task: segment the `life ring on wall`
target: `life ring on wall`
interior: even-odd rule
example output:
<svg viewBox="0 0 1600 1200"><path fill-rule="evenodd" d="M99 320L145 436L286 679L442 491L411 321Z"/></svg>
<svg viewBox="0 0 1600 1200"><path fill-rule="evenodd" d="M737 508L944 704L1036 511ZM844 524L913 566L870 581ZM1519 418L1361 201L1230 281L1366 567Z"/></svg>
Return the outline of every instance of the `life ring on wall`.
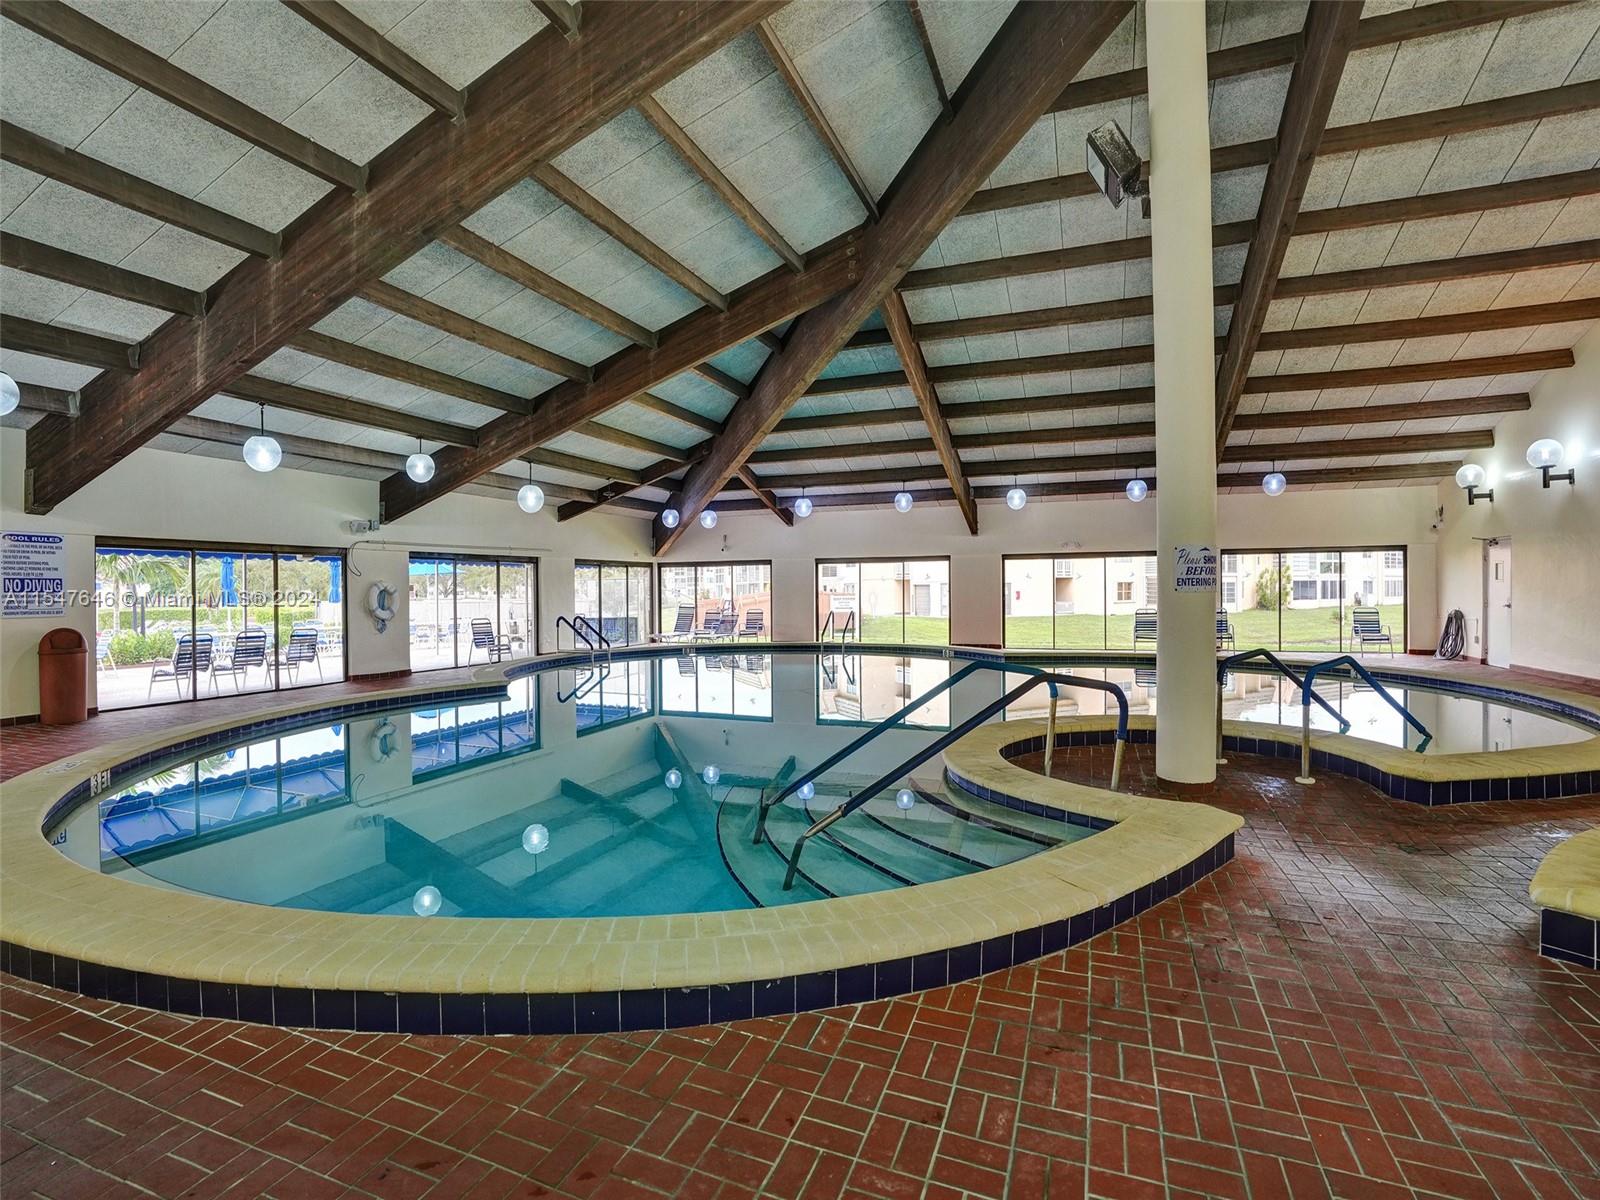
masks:
<svg viewBox="0 0 1600 1200"><path fill-rule="evenodd" d="M395 725L386 717L375 728L370 738L369 749L373 761L380 763L388 760L398 750L398 731Z"/></svg>
<svg viewBox="0 0 1600 1200"><path fill-rule="evenodd" d="M366 601L367 610L373 619L377 630L380 634L385 632L389 621L393 620L396 614L395 606L397 595L396 589L379 580L368 589Z"/></svg>

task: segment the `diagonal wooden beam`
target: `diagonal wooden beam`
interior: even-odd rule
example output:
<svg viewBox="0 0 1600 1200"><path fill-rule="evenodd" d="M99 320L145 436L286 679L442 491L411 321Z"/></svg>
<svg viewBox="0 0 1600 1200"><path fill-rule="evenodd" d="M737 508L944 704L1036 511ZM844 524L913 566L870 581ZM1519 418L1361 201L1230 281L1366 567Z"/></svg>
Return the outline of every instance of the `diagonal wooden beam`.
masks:
<svg viewBox="0 0 1600 1200"><path fill-rule="evenodd" d="M763 506L780 519L785 525L792 526L794 522L794 516L792 511L783 507L777 498L769 491L761 486L760 482L748 467L741 466L736 473Z"/></svg>
<svg viewBox="0 0 1600 1200"><path fill-rule="evenodd" d="M639 471L613 464L609 464L565 452L536 447L520 457L525 461L534 464L594 477L599 479L624 481L635 487L642 485Z"/></svg>
<svg viewBox="0 0 1600 1200"><path fill-rule="evenodd" d="M905 0L927 65L929 69L943 114L947 119L951 113L951 98L945 83L927 27L925 17L918 0Z"/></svg>
<svg viewBox="0 0 1600 1200"><path fill-rule="evenodd" d="M287 410L331 419L351 424L394 432L447 444L472 445L476 443L476 432L470 428L432 419L418 414L253 375L243 375L231 382L224 391L226 395Z"/></svg>
<svg viewBox="0 0 1600 1200"><path fill-rule="evenodd" d="M521 286L574 312L638 345L654 347L657 339L655 333L533 266L525 260L464 227L457 227L443 232L440 241Z"/></svg>
<svg viewBox="0 0 1600 1200"><path fill-rule="evenodd" d="M142 345L19 317L6 315L0 318L0 347L64 361L97 367L109 372L126 373L138 369Z"/></svg>
<svg viewBox="0 0 1600 1200"><path fill-rule="evenodd" d="M680 462L687 458L687 452L679 448L595 421L588 421L579 426L572 432L616 445Z"/></svg>
<svg viewBox="0 0 1600 1200"><path fill-rule="evenodd" d="M332 151L172 64L160 55L119 34L59 0L7 0L0 8L6 18L44 37L84 59L331 184L357 192L366 190L366 168Z"/></svg>
<svg viewBox="0 0 1600 1200"><path fill-rule="evenodd" d="M880 309L936 452L970 533L976 537L978 531L977 508L948 424L942 412L920 348L915 340L909 315L898 291L891 289L884 298Z"/></svg>
<svg viewBox="0 0 1600 1200"><path fill-rule="evenodd" d="M362 297L390 311L490 350L527 363L567 379L588 380L591 371L582 364L557 354L381 280L375 280L361 289Z"/></svg>
<svg viewBox="0 0 1600 1200"><path fill-rule="evenodd" d="M1132 8L1125 0L1101 0L1070 5L1026 4L1016 7L967 76L951 120L934 124L886 194L881 221L861 234L860 280L847 291L801 316L780 350L763 367L750 398L737 404L705 459L691 469L674 501L683 519L674 531L656 524L657 553L665 552L823 369L1044 111L1048 104Z"/></svg>
<svg viewBox="0 0 1600 1200"><path fill-rule="evenodd" d="M378 159L364 197L334 192L296 224L281 259L244 262L220 284L204 319L169 323L144 344L140 370L126 379L97 379L83 390L83 422L48 417L29 430L27 464L31 474L30 512L47 511L171 423L390 271L444 231L528 175L536 163L549 160L773 11L766 0L734 0L688 7L666 0L639 0L625 5L597 5L586 15L584 37L571 46L556 36L536 36L511 51L469 91L469 117L458 123L434 119L424 121Z"/></svg>
<svg viewBox="0 0 1600 1200"><path fill-rule="evenodd" d="M0 158L48 178L241 251L264 258L275 258L281 250L281 236L249 223L5 121L0 121Z"/></svg>
<svg viewBox="0 0 1600 1200"><path fill-rule="evenodd" d="M0 231L0 265L162 310L192 316L204 315L206 302L205 292L192 290L118 266L9 233Z"/></svg>
<svg viewBox="0 0 1600 1200"><path fill-rule="evenodd" d="M819 103L773 29L771 20L761 22L757 27L758 36L788 87L862 203L870 219L876 221L879 217L878 204Z"/></svg>
<svg viewBox="0 0 1600 1200"><path fill-rule="evenodd" d="M304 353L375 375L455 397L507 413L526 414L532 403L526 398L485 386L466 379L311 330L289 339L289 346Z"/></svg>
<svg viewBox="0 0 1600 1200"><path fill-rule="evenodd" d="M690 371L739 400L748 396L750 392L749 386L728 373L708 362L703 362L692 367Z"/></svg>
<svg viewBox="0 0 1600 1200"><path fill-rule="evenodd" d="M295 13L392 81L452 120L461 121L465 111L465 96L399 48L336 0L281 0Z"/></svg>
<svg viewBox="0 0 1600 1200"><path fill-rule="evenodd" d="M539 185L598 228L621 243L640 258L706 304L722 312L728 308L728 297L713 287L674 256L646 237L612 210L549 164L541 164L534 169L532 177Z"/></svg>
<svg viewBox="0 0 1600 1200"><path fill-rule="evenodd" d="M532 0L535 7L570 41L578 39L581 31L581 0Z"/></svg>
<svg viewBox="0 0 1600 1200"><path fill-rule="evenodd" d="M1225 446L1296 221L1347 57L1356 37L1362 6L1334 0L1311 0L1302 36L1304 49L1294 66L1278 129L1276 150L1267 174L1257 216L1257 231L1250 243L1217 376L1217 447Z"/></svg>
<svg viewBox="0 0 1600 1200"><path fill-rule="evenodd" d="M616 502L638 487L655 484L677 472L684 465L682 460L674 458L661 460L638 471L639 480L637 484L624 481L610 483L594 492L590 498L561 505L557 512L557 521L565 521ZM705 442L699 446L690 448L687 455L691 460L704 451Z"/></svg>
<svg viewBox="0 0 1600 1200"><path fill-rule="evenodd" d="M803 270L806 258L793 248L777 229L733 183L653 96L645 96L635 106L664 138L732 211L794 271Z"/></svg>
<svg viewBox="0 0 1600 1200"><path fill-rule="evenodd" d="M671 402L647 392L642 392L631 398L631 402L639 406L704 432L715 433L721 429L721 422L697 412Z"/></svg>

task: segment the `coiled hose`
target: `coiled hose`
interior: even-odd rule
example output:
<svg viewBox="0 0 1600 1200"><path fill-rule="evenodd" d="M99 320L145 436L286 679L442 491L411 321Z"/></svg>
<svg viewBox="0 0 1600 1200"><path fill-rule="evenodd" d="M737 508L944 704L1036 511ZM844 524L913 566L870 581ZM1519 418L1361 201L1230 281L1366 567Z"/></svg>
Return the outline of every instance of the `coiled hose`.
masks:
<svg viewBox="0 0 1600 1200"><path fill-rule="evenodd" d="M1436 658L1443 660L1452 660L1461 656L1465 644L1464 631L1464 613L1458 609L1450 612L1447 616L1436 651Z"/></svg>

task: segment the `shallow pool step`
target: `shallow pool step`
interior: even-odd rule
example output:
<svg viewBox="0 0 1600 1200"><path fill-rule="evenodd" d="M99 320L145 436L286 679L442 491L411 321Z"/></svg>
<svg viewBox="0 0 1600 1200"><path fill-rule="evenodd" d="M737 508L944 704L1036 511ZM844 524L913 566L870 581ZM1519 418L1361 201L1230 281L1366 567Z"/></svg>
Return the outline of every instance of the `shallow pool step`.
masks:
<svg viewBox="0 0 1600 1200"><path fill-rule="evenodd" d="M812 885L809 880L797 876L794 887L786 893L781 886L787 865L770 843L764 840L758 845L752 842L757 794L753 789L732 792L718 811L718 834L721 852L730 872L756 903L762 906L773 906L825 898L827 894Z"/></svg>
<svg viewBox="0 0 1600 1200"><path fill-rule="evenodd" d="M921 841L887 828L859 809L830 826L822 836L859 858L916 883L932 882L965 874L981 869L978 864L938 851ZM801 857L804 865L819 839L814 840Z"/></svg>
<svg viewBox="0 0 1600 1200"><path fill-rule="evenodd" d="M992 822L985 816L956 807L943 796L928 789L917 789L918 803L909 811L900 811L891 795L875 797L841 826L859 816L905 841L913 842L940 856L953 856L979 869L1003 865L1048 848L1060 840L1055 831L1048 834L1011 825Z"/></svg>
<svg viewBox="0 0 1600 1200"><path fill-rule="evenodd" d="M1063 842L1077 841L1093 832L1087 827L1015 809L980 798L958 785L948 781L931 796L935 802L941 801L953 807L996 825Z"/></svg>
<svg viewBox="0 0 1600 1200"><path fill-rule="evenodd" d="M917 882L887 865L877 865L864 861L825 837L810 838L802 854L799 870L819 887L836 896L873 892ZM812 823L806 812L793 800L776 805L769 810L766 829L777 859L780 881L794 844Z"/></svg>

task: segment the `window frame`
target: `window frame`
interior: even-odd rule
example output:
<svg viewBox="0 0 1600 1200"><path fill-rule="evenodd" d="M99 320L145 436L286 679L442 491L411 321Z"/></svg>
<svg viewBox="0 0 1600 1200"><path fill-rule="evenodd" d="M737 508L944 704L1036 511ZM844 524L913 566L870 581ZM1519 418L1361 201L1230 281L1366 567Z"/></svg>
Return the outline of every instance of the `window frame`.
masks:
<svg viewBox="0 0 1600 1200"><path fill-rule="evenodd" d="M657 627L656 597L659 595L656 568L659 564L649 561L578 558L573 561L574 591L573 616L584 615L578 612L576 596L576 579L578 571L585 568L594 568L598 570L597 581L598 624L604 624L604 568L609 567L624 569L624 621L631 612L631 571L646 570L650 590L645 604L646 624L640 631L640 640L624 643L628 646L642 646L650 644L659 631Z"/></svg>
<svg viewBox="0 0 1600 1200"><path fill-rule="evenodd" d="M541 574L539 557L490 552L440 551L414 548L408 551L408 595L411 563L419 559L484 565L492 562L495 567L495 593L497 610L504 595L501 567L506 564L529 566L532 572L531 602L532 610L529 622L529 640L534 658L542 653L540 620L541 602ZM452 642L453 663L419 667L412 663L410 653L412 644L408 628L408 670L415 674L458 669L466 665L458 661L459 629L458 590L452 588L451 623L458 631Z"/></svg>
<svg viewBox="0 0 1600 1200"><path fill-rule="evenodd" d="M951 580L952 557L948 555L874 556L813 558L813 608L816 595L821 592L821 570L824 565L829 566L896 563L904 568L913 563L940 562L945 564L945 586L949 587ZM944 643L910 643L906 641L906 620L910 617L908 592L900 614L902 622L901 639L897 645L953 645L948 636ZM859 569L856 576L858 604L855 641L862 642L861 633L865 618L859 611L861 581ZM820 639L824 619L813 612L814 635ZM953 604L945 620L948 626L953 626L954 615ZM909 580L909 574L903 571L899 578L903 581ZM840 578L837 573L830 578ZM950 596L953 602L953 588Z"/></svg>

